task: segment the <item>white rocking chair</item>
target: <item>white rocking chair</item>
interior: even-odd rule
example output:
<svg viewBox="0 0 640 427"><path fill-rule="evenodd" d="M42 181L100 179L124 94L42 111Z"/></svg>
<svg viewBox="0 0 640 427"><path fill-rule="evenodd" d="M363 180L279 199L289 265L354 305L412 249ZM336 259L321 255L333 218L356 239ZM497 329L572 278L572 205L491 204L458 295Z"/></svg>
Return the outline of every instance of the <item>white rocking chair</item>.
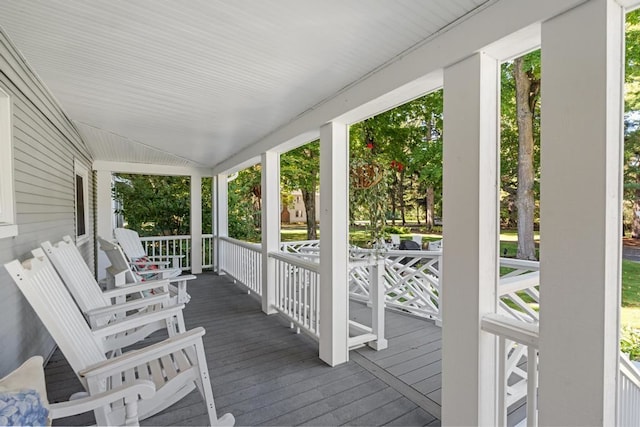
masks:
<svg viewBox="0 0 640 427"><path fill-rule="evenodd" d="M185 256L181 255L149 256L143 246L139 234L133 230L122 228L116 228L113 232L118 243L129 260L134 271L143 271L151 269L157 270L160 269L167 270L162 278L175 277L181 274L181 259Z"/></svg>
<svg viewBox="0 0 640 427"><path fill-rule="evenodd" d="M170 272L173 270L162 270L134 271L131 265L119 245L102 238L98 235L97 239L100 248L106 255L112 265L107 269L108 283L108 287L119 287L126 286L137 283L146 283L149 275L159 275L170 282L169 288L172 300L180 304L185 304L189 302L190 298L186 290L187 281L197 278L193 275L181 275L176 277L164 276L164 272Z"/></svg>
<svg viewBox="0 0 640 427"><path fill-rule="evenodd" d="M124 385L96 395L74 399L66 402L54 403L48 402L42 356L33 356L12 372L0 380L0 393L6 393L13 394L19 398L19 394L28 391L37 393L39 400L39 406L48 411L48 417L49 421L89 412L104 406L125 404L125 417L123 426L138 426L138 406L139 396L144 399L152 398L156 390L153 382L146 380L136 380L130 385ZM33 401L29 404L21 407L20 403L16 403L17 412L33 410ZM14 413L11 417L21 418L20 413ZM28 421L34 422L33 413Z"/></svg>
<svg viewBox="0 0 640 427"><path fill-rule="evenodd" d="M234 425L234 417L229 413L218 419L216 412L202 340L205 331L202 327L176 335L156 344L137 350L131 351L111 359L106 358L103 337L122 332L120 322L91 331L50 262L46 259L34 258L21 263L16 260L4 265L9 273L60 348L88 393L92 396L112 390L124 384L131 384L140 379L153 381L157 392L151 399L139 401L139 419L145 419L163 410L180 400L197 387L206 402L210 425ZM125 411L123 406L110 405L94 410L98 425L119 425L125 422ZM152 318L155 313L145 316Z"/></svg>
<svg viewBox="0 0 640 427"><path fill-rule="evenodd" d="M150 313L172 305L169 295L169 281L150 282L124 287L103 292L73 241L69 236L65 236L62 241L52 245L49 241L41 243L42 249L37 249L32 252L35 257L41 257L43 250L55 267L67 288L86 317L92 328L100 327L113 322L131 318L139 313ZM178 310L175 317L167 323L163 320L156 323L134 328L125 334L121 334L117 339L122 342L123 348L145 338L157 330L167 329L170 337L176 333L185 331L182 310ZM125 303L126 295L141 296ZM127 316L132 310L135 314ZM155 292L148 295L143 292ZM113 305L114 300L119 303Z"/></svg>

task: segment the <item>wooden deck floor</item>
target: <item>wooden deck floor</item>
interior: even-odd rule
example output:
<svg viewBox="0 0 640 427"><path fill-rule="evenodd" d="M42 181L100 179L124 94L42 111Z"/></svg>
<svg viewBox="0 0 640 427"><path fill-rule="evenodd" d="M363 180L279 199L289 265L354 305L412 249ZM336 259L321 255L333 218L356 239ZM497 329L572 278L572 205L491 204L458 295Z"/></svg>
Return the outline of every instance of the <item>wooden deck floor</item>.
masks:
<svg viewBox="0 0 640 427"><path fill-rule="evenodd" d="M186 327L204 326L207 331L204 342L218 413L233 412L238 426L269 425L397 425L412 426L439 425L441 389L441 331L431 322L395 313L387 313L386 328L390 348L379 352L366 348L350 352L350 362L334 368L327 367L317 356L317 343L303 334L296 334L280 315L266 316L261 312L259 301L225 278L207 272L188 284L192 299L185 310ZM203 425L207 423L205 408L199 395L195 391L180 402L155 416L143 421L142 425ZM61 353L57 350L45 369L50 401L54 402L66 399L81 387ZM58 420L55 425L85 425L94 421L92 414ZM351 303L350 318L361 320L370 316L365 305ZM158 337L150 337L149 342L156 341Z"/></svg>

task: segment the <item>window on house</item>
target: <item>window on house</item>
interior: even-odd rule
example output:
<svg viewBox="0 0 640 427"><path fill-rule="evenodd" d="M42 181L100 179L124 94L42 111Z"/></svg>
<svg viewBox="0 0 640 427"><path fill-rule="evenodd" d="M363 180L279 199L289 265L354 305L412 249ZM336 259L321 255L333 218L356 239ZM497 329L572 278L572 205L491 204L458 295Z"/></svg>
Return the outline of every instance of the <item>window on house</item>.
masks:
<svg viewBox="0 0 640 427"><path fill-rule="evenodd" d="M89 239L88 230L88 216L88 170L86 167L76 160L74 163L74 175L75 197L76 238L76 243L80 244Z"/></svg>
<svg viewBox="0 0 640 427"><path fill-rule="evenodd" d="M12 237L18 235L18 229L15 214L15 198L13 178L13 155L11 99L7 93L0 87L0 238Z"/></svg>

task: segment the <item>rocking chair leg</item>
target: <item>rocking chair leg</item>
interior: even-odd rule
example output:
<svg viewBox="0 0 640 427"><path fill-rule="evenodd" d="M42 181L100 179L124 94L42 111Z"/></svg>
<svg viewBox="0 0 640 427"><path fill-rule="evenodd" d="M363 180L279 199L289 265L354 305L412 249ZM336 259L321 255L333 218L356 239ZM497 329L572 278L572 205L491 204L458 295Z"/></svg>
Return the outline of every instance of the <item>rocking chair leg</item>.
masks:
<svg viewBox="0 0 640 427"><path fill-rule="evenodd" d="M210 424L212 426L233 426L235 422L233 415L227 414L218 419L215 406L214 399L209 376L208 368L206 364L206 356L202 342L198 342L195 346L198 363L200 378L196 382L207 406Z"/></svg>

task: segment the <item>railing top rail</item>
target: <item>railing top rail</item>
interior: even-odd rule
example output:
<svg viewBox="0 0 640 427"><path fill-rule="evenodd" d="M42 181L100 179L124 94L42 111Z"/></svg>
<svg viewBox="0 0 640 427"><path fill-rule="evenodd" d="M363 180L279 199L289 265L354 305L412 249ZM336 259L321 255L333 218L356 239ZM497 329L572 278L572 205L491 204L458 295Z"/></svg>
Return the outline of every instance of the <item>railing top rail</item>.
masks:
<svg viewBox="0 0 640 427"><path fill-rule="evenodd" d="M481 324L483 330L519 343L536 348L539 346L539 328L537 324L523 322L500 314L488 314L483 316Z"/></svg>
<svg viewBox="0 0 640 427"><path fill-rule="evenodd" d="M191 235L173 235L171 236L141 236L140 239L142 241L157 241L176 240L180 240L191 239Z"/></svg>
<svg viewBox="0 0 640 427"><path fill-rule="evenodd" d="M500 260L500 267L509 267L525 269L534 270L540 270L540 262L538 261L524 260L515 258L511 258L501 257Z"/></svg>
<svg viewBox="0 0 640 427"><path fill-rule="evenodd" d="M636 387L640 387L640 370L629 360L628 355L624 353L620 353L620 371L636 385Z"/></svg>
<svg viewBox="0 0 640 427"><path fill-rule="evenodd" d="M401 257L401 256L408 257L406 256L425 258L431 258L436 257L442 255L442 250L435 251L421 250L398 250L370 249L360 248L358 249L352 249L352 253L373 254L378 253L385 256L394 256Z"/></svg>
<svg viewBox="0 0 640 427"><path fill-rule="evenodd" d="M261 246L260 244L248 242L224 236L225 237L219 237L220 240L240 246L248 249L253 251L260 252L261 250Z"/></svg>
<svg viewBox="0 0 640 427"><path fill-rule="evenodd" d="M315 262L306 260L294 255L286 253L280 252L271 252L267 255L272 258L303 268L319 274L320 270L320 264Z"/></svg>
<svg viewBox="0 0 640 427"><path fill-rule="evenodd" d="M320 242L320 240L302 240L300 241L283 241L279 243L282 245L292 245L311 244L316 244Z"/></svg>
<svg viewBox="0 0 640 427"><path fill-rule="evenodd" d="M540 279L540 275L539 271L535 271L515 276L500 278L499 282L498 291L499 296L501 296L518 291L536 286L539 284Z"/></svg>

